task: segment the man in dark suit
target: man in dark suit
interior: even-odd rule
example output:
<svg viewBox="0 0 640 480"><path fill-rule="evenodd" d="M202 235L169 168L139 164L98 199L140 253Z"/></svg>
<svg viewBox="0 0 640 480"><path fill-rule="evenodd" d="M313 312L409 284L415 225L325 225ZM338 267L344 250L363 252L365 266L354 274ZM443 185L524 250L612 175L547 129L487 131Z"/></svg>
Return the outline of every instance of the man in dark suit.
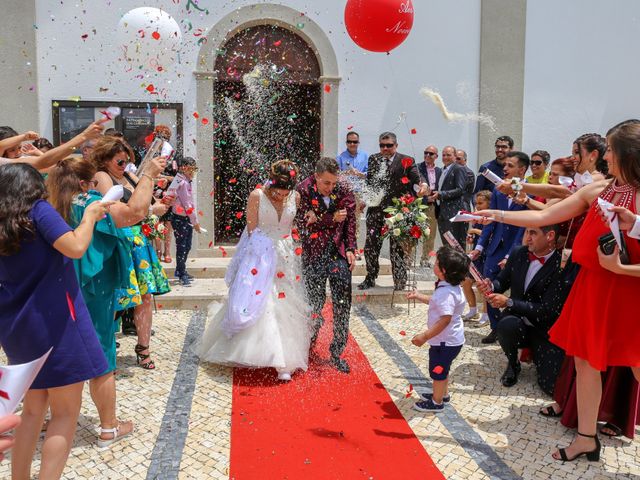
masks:
<svg viewBox="0 0 640 480"><path fill-rule="evenodd" d="M483 251L486 256L483 273L486 278L494 279L506 262L507 257L512 248L521 245L524 232L523 228L497 222L493 222L483 228L482 232L475 248L470 254L472 260L476 260ZM510 179L516 177L523 179L529 165L529 156L523 152L511 151L505 159L504 166L504 179ZM525 210L526 206L518 204L510 198L496 189L491 196L490 209L514 211ZM491 332L481 342L485 344L495 343L497 339L496 327L500 316L499 311L489 305L487 311L491 326Z"/></svg>
<svg viewBox="0 0 640 480"><path fill-rule="evenodd" d="M557 225L538 228L526 228L524 236L525 244L513 250L504 268L492 282L488 281L480 287L486 294L487 301L495 308L504 309L497 327L498 340L508 360L506 369L501 379L503 386L510 387L516 384L521 368L518 356L518 348L532 348L533 360L536 367L538 383L545 393L552 395L556 379L564 358L564 351L548 341L548 331L558 318L569 289L562 286L562 275L560 267L561 256L556 249L556 241L559 229ZM510 289L510 297L502 294Z"/></svg>
<svg viewBox="0 0 640 480"><path fill-rule="evenodd" d="M471 211L473 208L473 203L474 189L476 180L475 173L467 165L467 153L463 150L457 150L456 153L455 160L458 165L462 166L465 172L466 176L466 183L464 193L464 200L466 205L465 209Z"/></svg>
<svg viewBox="0 0 640 480"><path fill-rule="evenodd" d="M482 175L481 175L484 170L488 169L501 178L503 177L503 167L507 154L513 149L514 143L513 139L508 136L501 136L496 139L495 144L495 150L496 158L483 164L479 169L479 173L477 177L474 194L486 189L493 192L495 185Z"/></svg>
<svg viewBox="0 0 640 480"><path fill-rule="evenodd" d="M438 157L438 150L436 146L432 145L428 145L424 150L424 161L417 165L421 180L425 184L429 187L430 191L435 191L442 173L442 169L434 164ZM434 251L435 240L435 236L437 232L437 221L435 213L435 202L431 201L426 195L422 200L429 208L423 211L427 215L427 219L430 229L430 234L427 239L423 240L422 252L420 266L430 266L429 259L429 253Z"/></svg>
<svg viewBox="0 0 640 480"><path fill-rule="evenodd" d="M355 197L347 182L338 182L339 166L334 158L322 158L316 164L315 173L299 184L296 189L300 196L300 202L296 216L296 223L300 230L302 241L302 259L305 285L312 305L315 330L311 341L314 341L323 322L322 312L326 299L326 284L328 278L333 302L333 329L334 337L330 348L332 364L342 373L349 373L350 369L346 360L340 358L346 346L348 335L352 292L351 288L352 272L355 265L356 235L355 210Z"/></svg>
<svg viewBox="0 0 640 480"><path fill-rule="evenodd" d="M424 194L415 162L412 157L397 152L397 136L391 132L384 132L379 137L380 153L369 156L366 184L369 191L381 193L382 198L378 205L368 205L366 217L366 239L364 251L367 269L366 279L357 287L364 290L373 287L379 272L379 256L383 241L381 234L385 216L384 209L392 204L392 198L398 198L405 194L416 195L416 189L421 197ZM390 253L394 285L397 290L405 289L407 276L403 260L404 252L398 241L390 237Z"/></svg>
<svg viewBox="0 0 640 480"><path fill-rule="evenodd" d="M436 202L436 213L438 228L443 244L447 244L443 236L445 232L450 231L461 245L465 245L468 225L464 222L450 222L450 219L457 214L459 210L465 210L464 195L464 190L466 183L466 175L462 167L455 162L455 155L456 149L451 146L443 147L442 153L443 171L437 189L429 194L429 199Z"/></svg>

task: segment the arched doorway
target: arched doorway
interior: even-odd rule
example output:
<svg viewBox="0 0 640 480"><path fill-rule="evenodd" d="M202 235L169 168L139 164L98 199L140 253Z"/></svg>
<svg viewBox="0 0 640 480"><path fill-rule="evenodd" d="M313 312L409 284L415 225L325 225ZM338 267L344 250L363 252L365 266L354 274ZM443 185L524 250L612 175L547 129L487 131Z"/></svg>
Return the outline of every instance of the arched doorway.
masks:
<svg viewBox="0 0 640 480"><path fill-rule="evenodd" d="M215 197L214 208L215 244L235 243L246 225L245 206L249 192L258 184L267 180L270 163L286 157L297 162L303 178L310 174L320 154L321 116L321 101L320 66L316 55L306 42L294 32L276 25L257 25L241 30L227 41L217 52L215 64L216 79L213 88L214 133L213 146Z"/></svg>

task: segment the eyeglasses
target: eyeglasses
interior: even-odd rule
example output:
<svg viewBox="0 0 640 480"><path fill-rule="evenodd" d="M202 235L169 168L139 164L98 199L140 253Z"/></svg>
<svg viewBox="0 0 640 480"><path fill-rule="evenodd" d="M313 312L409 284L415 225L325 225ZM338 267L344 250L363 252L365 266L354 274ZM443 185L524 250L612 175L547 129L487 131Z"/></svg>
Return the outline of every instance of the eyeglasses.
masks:
<svg viewBox="0 0 640 480"><path fill-rule="evenodd" d="M437 155L433 152L425 151L424 154L426 156L432 156Z"/></svg>
<svg viewBox="0 0 640 480"><path fill-rule="evenodd" d="M495 149L497 150L499 149L504 150L508 150L510 147L507 145L495 145Z"/></svg>
<svg viewBox="0 0 640 480"><path fill-rule="evenodd" d="M347 140L346 143L349 144L359 144L359 141L353 140Z"/></svg>
<svg viewBox="0 0 640 480"><path fill-rule="evenodd" d="M396 145L393 143L380 143L379 146L379 148L392 148Z"/></svg>
<svg viewBox="0 0 640 480"><path fill-rule="evenodd" d="M125 165L127 162L127 160L121 159L122 160L117 160L116 162L117 166L121 167Z"/></svg>
<svg viewBox="0 0 640 480"><path fill-rule="evenodd" d="M532 165L539 166L543 164L543 161L541 160L534 160L530 161L531 166Z"/></svg>

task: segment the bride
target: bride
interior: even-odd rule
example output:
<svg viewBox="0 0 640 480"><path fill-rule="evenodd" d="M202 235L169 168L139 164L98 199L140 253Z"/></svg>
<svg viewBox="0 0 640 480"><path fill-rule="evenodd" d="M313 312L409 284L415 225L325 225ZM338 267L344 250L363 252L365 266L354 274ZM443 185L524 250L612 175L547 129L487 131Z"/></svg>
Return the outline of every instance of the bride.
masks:
<svg viewBox="0 0 640 480"><path fill-rule="evenodd" d="M270 180L266 185L251 192L247 206L247 224L225 277L230 295L224 304L212 303L209 307L208 326L196 349L198 356L205 361L232 366L251 367L276 367L279 380L288 381L297 369L307 370L311 334L310 313L301 276L300 252L293 243L292 226L300 196L294 189L298 173L296 165L289 160L281 160L271 165Z"/></svg>

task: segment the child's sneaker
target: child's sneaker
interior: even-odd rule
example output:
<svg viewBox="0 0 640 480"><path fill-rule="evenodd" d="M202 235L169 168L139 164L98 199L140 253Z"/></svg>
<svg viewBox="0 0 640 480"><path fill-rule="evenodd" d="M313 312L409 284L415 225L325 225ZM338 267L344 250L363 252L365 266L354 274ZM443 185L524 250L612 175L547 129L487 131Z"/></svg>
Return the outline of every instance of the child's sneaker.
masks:
<svg viewBox="0 0 640 480"><path fill-rule="evenodd" d="M415 403L413 407L415 411L416 410L422 412L432 412L436 413L441 412L444 408L444 404L439 404L434 403L432 399L428 399L430 400L420 401Z"/></svg>
<svg viewBox="0 0 640 480"><path fill-rule="evenodd" d="M478 322L477 325L479 327L483 326L489 323L489 318L487 314L485 313L483 313Z"/></svg>
<svg viewBox="0 0 640 480"><path fill-rule="evenodd" d="M422 398L425 400L432 400L433 396L433 394L431 393L423 393L425 394L421 394L421 398ZM450 402L450 395L447 395L443 396L443 402L446 403Z"/></svg>

